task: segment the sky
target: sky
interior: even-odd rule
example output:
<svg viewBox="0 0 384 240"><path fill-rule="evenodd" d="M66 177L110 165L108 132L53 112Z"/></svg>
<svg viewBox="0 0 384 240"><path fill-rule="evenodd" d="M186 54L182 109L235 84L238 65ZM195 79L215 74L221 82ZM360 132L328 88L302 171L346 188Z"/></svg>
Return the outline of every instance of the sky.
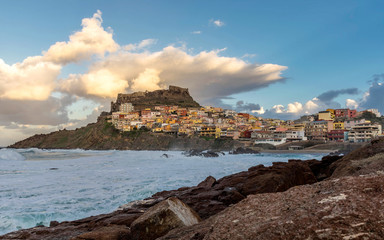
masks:
<svg viewBox="0 0 384 240"><path fill-rule="evenodd" d="M364 0L312 1L308 0L254 1L115 1L78 0L56 1L0 0L0 146L6 146L34 134L51 132L60 129L74 129L95 121L101 111L109 111L110 103L120 93L161 89L174 85L188 88L192 96L203 105L214 105L254 114L258 116L285 119L297 119L302 115L315 113L328 108L348 108L361 110L375 107L384 113L384 24L384 1Z"/></svg>

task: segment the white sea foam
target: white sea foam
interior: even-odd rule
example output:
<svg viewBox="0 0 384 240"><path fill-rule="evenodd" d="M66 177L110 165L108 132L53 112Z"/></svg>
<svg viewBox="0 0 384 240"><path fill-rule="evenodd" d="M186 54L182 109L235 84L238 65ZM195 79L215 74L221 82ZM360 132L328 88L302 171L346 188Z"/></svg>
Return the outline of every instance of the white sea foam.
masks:
<svg viewBox="0 0 384 240"><path fill-rule="evenodd" d="M72 220L113 211L119 206L134 200L146 198L159 191L174 189L184 186L196 185L210 175L219 178L236 172L243 171L254 165L263 164L267 166L276 161L286 161L290 159L318 159L323 155L315 155L305 154L299 155L289 154L227 155L216 158L186 157L180 152L152 151L92 151L78 150L0 149L0 235L17 229L33 227L37 224L48 225L51 220L59 221ZM169 158L161 157L164 153L169 154Z"/></svg>
<svg viewBox="0 0 384 240"><path fill-rule="evenodd" d="M11 161L20 160L18 161L26 159L21 155L21 154L16 151L12 149L2 148L4 149L0 149L0 160L7 160Z"/></svg>

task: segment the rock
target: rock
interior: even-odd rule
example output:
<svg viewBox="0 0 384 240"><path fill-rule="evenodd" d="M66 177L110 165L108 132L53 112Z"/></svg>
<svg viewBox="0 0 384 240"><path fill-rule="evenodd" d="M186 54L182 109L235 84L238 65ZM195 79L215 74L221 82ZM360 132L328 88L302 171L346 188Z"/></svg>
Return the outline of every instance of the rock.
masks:
<svg viewBox="0 0 384 240"><path fill-rule="evenodd" d="M315 160L308 160L306 161L308 164L313 173L316 177L318 181L321 181L331 176L333 172L330 167L332 163L333 163L342 158L342 156L336 155L326 155L328 156L324 156L321 161Z"/></svg>
<svg viewBox="0 0 384 240"><path fill-rule="evenodd" d="M90 232L84 233L76 237L71 239L72 240L114 240L129 239L129 235L130 233L129 228L125 226L113 225L111 226L107 226Z"/></svg>
<svg viewBox="0 0 384 240"><path fill-rule="evenodd" d="M197 187L206 188L204 189L209 189L216 183L216 179L214 177L210 176L208 176L205 180L197 185Z"/></svg>
<svg viewBox="0 0 384 240"><path fill-rule="evenodd" d="M163 89L149 92L137 92L129 94L118 94L116 101L111 103L111 112L119 111L119 106L123 103L132 103L134 106L136 111L141 110L147 108L153 108L160 105L177 105L181 107L200 107L200 105L191 97L187 88L183 88L175 86L169 86L168 90Z"/></svg>
<svg viewBox="0 0 384 240"><path fill-rule="evenodd" d="M217 239L258 239L262 240L279 239L383 239L384 233L384 206L381 202L384 198L384 175L347 177L339 179L324 181L310 185L298 186L283 192L252 195L235 205L208 219L190 227L185 227L173 230L159 239L163 240L180 239L202 239L206 240Z"/></svg>
<svg viewBox="0 0 384 240"><path fill-rule="evenodd" d="M337 178L345 176L355 176L363 174L375 173L377 171L384 171L384 138L379 138L379 139L371 141L372 142L360 148L343 157L337 161L331 164L330 169L332 172L332 178Z"/></svg>
<svg viewBox="0 0 384 240"><path fill-rule="evenodd" d="M131 235L132 239L143 240L150 240L155 239L164 235L169 231L173 229L185 226L190 226L196 224L201 220L197 213L180 200L176 198L169 198L149 209L140 217L134 221L131 225Z"/></svg>
<svg viewBox="0 0 384 240"><path fill-rule="evenodd" d="M139 200L133 201L123 205L119 206L119 207L117 210L137 209L143 208L147 208L153 206L159 202L159 200L155 199L146 199L142 200Z"/></svg>
<svg viewBox="0 0 384 240"><path fill-rule="evenodd" d="M248 148L239 147L233 151L229 152L229 154L258 154L259 152L255 150Z"/></svg>
<svg viewBox="0 0 384 240"><path fill-rule="evenodd" d="M193 149L188 151L187 151L183 153L185 156L190 157L194 156L211 157L219 157L219 154L215 152L211 151L204 151Z"/></svg>
<svg viewBox="0 0 384 240"><path fill-rule="evenodd" d="M171 197L177 197L197 212L203 220L220 212L229 206L235 204L245 198L249 194L266 193L280 191L284 191L294 186L314 183L318 181L305 161L294 160L287 163L275 163L270 167L265 167L261 164L246 171L230 175L216 181L213 177L209 177L195 187L182 188L178 190L159 192L151 197L155 199L159 198L164 199Z"/></svg>
<svg viewBox="0 0 384 240"><path fill-rule="evenodd" d="M51 221L49 226L51 227L55 227L59 225L59 222L57 221Z"/></svg>
<svg viewBox="0 0 384 240"><path fill-rule="evenodd" d="M202 156L207 157L219 157L219 154L215 152L211 151L206 151L208 152L204 152L203 151Z"/></svg>

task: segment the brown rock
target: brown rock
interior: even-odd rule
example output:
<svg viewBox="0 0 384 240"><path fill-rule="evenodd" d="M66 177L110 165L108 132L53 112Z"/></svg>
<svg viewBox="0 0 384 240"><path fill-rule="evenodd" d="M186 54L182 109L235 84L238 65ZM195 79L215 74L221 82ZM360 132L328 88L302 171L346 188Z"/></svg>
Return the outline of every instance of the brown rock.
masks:
<svg viewBox="0 0 384 240"><path fill-rule="evenodd" d="M373 176L347 177L339 179L324 181L314 184L294 187L284 192L251 195L241 202L202 222L190 227L185 227L173 230L159 239L202 239L206 240L213 239L262 239L372 239L384 239L384 206L382 202L384 198L384 175L377 175Z"/></svg>
<svg viewBox="0 0 384 240"><path fill-rule="evenodd" d="M354 176L362 174L367 174L373 172L380 171L384 171L384 138L379 138L381 139L374 140L370 143L354 151L335 162L330 166L331 171L333 172L332 175L333 178L338 178L344 176Z"/></svg>
<svg viewBox="0 0 384 240"><path fill-rule="evenodd" d="M169 231L173 229L185 226L189 226L193 225L197 223L201 220L197 213L177 198L170 198L165 200L151 208L147 210L147 212L133 222L131 226L131 235L132 239L143 240L150 240L155 239L164 235Z"/></svg>
<svg viewBox="0 0 384 240"><path fill-rule="evenodd" d="M326 155L328 156L324 156L321 161L315 160L308 160L306 161L308 164L313 173L316 177L318 181L321 181L331 176L333 172L330 167L332 163L333 163L342 158L342 156L336 155Z"/></svg>
<svg viewBox="0 0 384 240"><path fill-rule="evenodd" d="M318 181L310 169L307 161L291 160L287 163L275 163L270 167L265 167L261 165L253 167L246 171L230 175L216 181L210 176L196 187L182 188L178 190L170 191L164 191L153 195L153 199L165 199L173 196L178 198L193 209L204 219L216 214L231 205L240 201L250 194L264 193L280 191L284 191L294 186L313 183Z"/></svg>
<svg viewBox="0 0 384 240"><path fill-rule="evenodd" d="M202 182L197 185L197 187L201 187L206 189L210 189L216 182L216 179L214 177L210 176L208 177Z"/></svg>
<svg viewBox="0 0 384 240"><path fill-rule="evenodd" d="M100 228L96 230L82 234L76 237L71 239L72 240L118 240L127 239L129 238L129 234L130 232L128 227L121 226L115 225L111 225L113 226L108 226Z"/></svg>

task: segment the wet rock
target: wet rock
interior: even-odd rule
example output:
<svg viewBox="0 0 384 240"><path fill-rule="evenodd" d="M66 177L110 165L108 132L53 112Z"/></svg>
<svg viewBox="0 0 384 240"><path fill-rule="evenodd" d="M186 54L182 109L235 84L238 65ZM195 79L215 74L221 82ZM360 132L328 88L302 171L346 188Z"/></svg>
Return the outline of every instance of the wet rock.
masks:
<svg viewBox="0 0 384 240"><path fill-rule="evenodd" d="M183 202L176 198L169 198L151 208L147 210L147 212L133 222L131 226L131 238L139 240L150 240L155 239L164 235L171 230L177 228L185 226L190 226L196 224L201 220L197 213L195 212Z"/></svg>
<svg viewBox="0 0 384 240"><path fill-rule="evenodd" d="M211 151L206 151L205 153L204 151L201 155L205 157L219 157L219 154L215 152Z"/></svg>
<svg viewBox="0 0 384 240"><path fill-rule="evenodd" d="M233 151L229 152L229 154L258 154L259 152L255 150L248 148L239 147L237 148Z"/></svg>
<svg viewBox="0 0 384 240"><path fill-rule="evenodd" d="M192 150L190 150L183 153L185 156L190 157L194 156L209 157L218 157L220 156L219 153L212 151L202 151L194 149ZM220 153L221 155L223 154L221 153Z"/></svg>

